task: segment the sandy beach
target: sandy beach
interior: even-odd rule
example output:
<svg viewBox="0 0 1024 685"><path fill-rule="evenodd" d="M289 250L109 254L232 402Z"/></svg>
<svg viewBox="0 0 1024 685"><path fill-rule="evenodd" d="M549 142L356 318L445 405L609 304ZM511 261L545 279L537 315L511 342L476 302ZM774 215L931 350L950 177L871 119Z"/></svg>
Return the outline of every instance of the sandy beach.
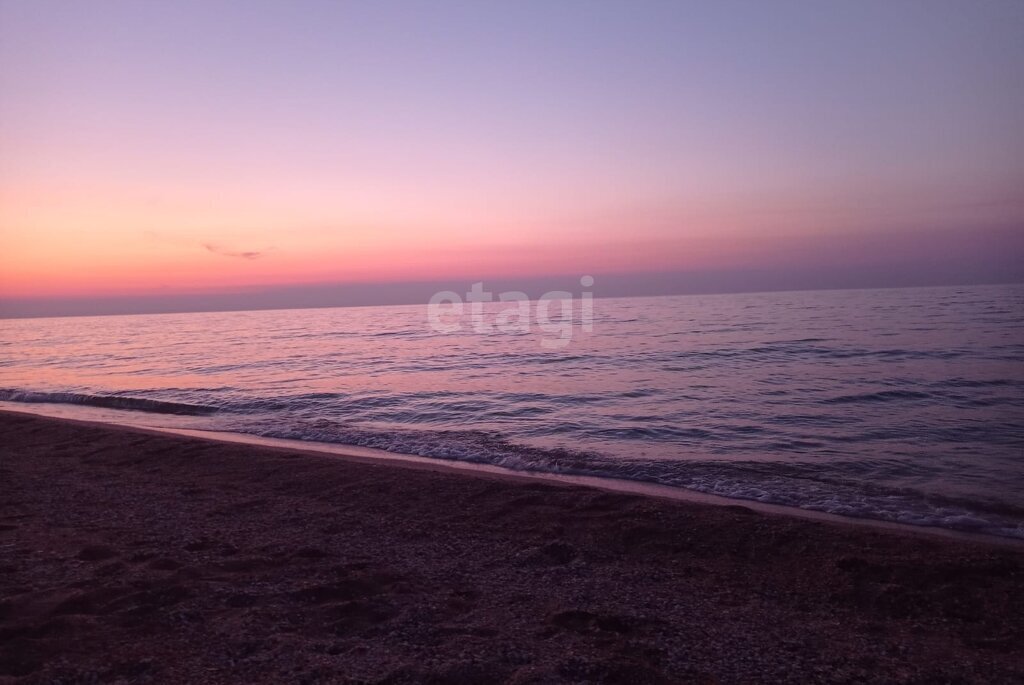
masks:
<svg viewBox="0 0 1024 685"><path fill-rule="evenodd" d="M710 506L412 465L370 463L267 447L239 445L12 413L0 414L0 683L571 682L1020 682L1024 677L1024 552L1020 547L758 513L742 506Z"/></svg>

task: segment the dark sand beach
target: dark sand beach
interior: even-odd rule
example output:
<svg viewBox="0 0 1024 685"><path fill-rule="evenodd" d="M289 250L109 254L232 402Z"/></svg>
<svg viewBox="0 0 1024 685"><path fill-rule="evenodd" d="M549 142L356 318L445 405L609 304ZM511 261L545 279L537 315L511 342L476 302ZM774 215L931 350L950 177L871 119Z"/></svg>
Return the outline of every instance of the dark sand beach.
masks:
<svg viewBox="0 0 1024 685"><path fill-rule="evenodd" d="M758 513L742 506L711 506L413 465L385 464L0 412L0 683L641 682L998 682L1024 681L1024 554L1018 546Z"/></svg>

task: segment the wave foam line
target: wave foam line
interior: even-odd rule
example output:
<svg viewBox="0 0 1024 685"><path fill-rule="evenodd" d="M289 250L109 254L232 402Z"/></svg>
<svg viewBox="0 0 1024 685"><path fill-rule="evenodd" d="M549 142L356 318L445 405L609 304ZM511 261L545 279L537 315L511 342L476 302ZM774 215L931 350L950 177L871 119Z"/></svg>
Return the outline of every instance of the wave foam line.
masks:
<svg viewBox="0 0 1024 685"><path fill-rule="evenodd" d="M0 400L5 401L27 403L48 403L81 405L105 408L166 414L199 416L212 414L218 411L215 407L117 395L93 395L70 392L43 392L14 389L0 389Z"/></svg>

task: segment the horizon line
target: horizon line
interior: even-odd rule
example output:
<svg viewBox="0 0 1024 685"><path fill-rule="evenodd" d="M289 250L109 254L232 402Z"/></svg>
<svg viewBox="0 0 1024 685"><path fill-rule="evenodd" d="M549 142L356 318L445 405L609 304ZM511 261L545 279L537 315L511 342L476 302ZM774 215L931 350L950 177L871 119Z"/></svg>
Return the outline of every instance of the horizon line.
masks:
<svg viewBox="0 0 1024 685"><path fill-rule="evenodd" d="M0 298L0 320L176 315L326 309L341 309L371 307L405 307L428 304L429 298L410 301L378 303L366 302L345 303L299 304L288 306L267 305L229 306L200 309L187 307L153 311L94 312L53 314L49 313L33 313L7 314L3 308L10 302L87 302L94 298L99 303L106 300L144 303L162 295L126 295L89 298ZM686 292L642 292L631 294L600 294L590 289L593 299L600 300L667 297L684 297L811 292L890 290L1024 285L1024 275L1005 279L907 284L849 285L739 289L722 289ZM313 287L321 288L354 285L349 283L323 283L313 285L272 287L278 292ZM238 297L268 292L255 290L249 293L235 292L217 294ZM210 294L177 294L173 297L204 297ZM451 282L414 282L421 285L435 284L452 286ZM471 279L465 283L470 286L478 281L486 283L486 279ZM536 302L540 296L530 296L529 302ZM409 284L398 284L371 284L380 286ZM492 279L492 282L500 282L504 279ZM439 288L439 292L452 288Z"/></svg>

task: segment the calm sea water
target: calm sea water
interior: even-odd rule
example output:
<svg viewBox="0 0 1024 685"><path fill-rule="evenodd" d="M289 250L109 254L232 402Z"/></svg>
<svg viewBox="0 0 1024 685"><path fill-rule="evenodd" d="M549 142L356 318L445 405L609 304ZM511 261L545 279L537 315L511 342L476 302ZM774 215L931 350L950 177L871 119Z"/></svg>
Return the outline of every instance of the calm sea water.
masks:
<svg viewBox="0 0 1024 685"><path fill-rule="evenodd" d="M863 517L1024 538L1024 285L986 287L814 292L594 300L593 332L574 327L569 345L553 349L542 344L551 332L475 333L468 324L450 333L431 330L424 306L356 308L0 321L0 400L10 408L38 401L97 408L129 424L225 430L279 438L360 445L448 460L473 461L526 470L594 475L651 482L728 496ZM488 305L484 320L501 316L503 305Z"/></svg>

